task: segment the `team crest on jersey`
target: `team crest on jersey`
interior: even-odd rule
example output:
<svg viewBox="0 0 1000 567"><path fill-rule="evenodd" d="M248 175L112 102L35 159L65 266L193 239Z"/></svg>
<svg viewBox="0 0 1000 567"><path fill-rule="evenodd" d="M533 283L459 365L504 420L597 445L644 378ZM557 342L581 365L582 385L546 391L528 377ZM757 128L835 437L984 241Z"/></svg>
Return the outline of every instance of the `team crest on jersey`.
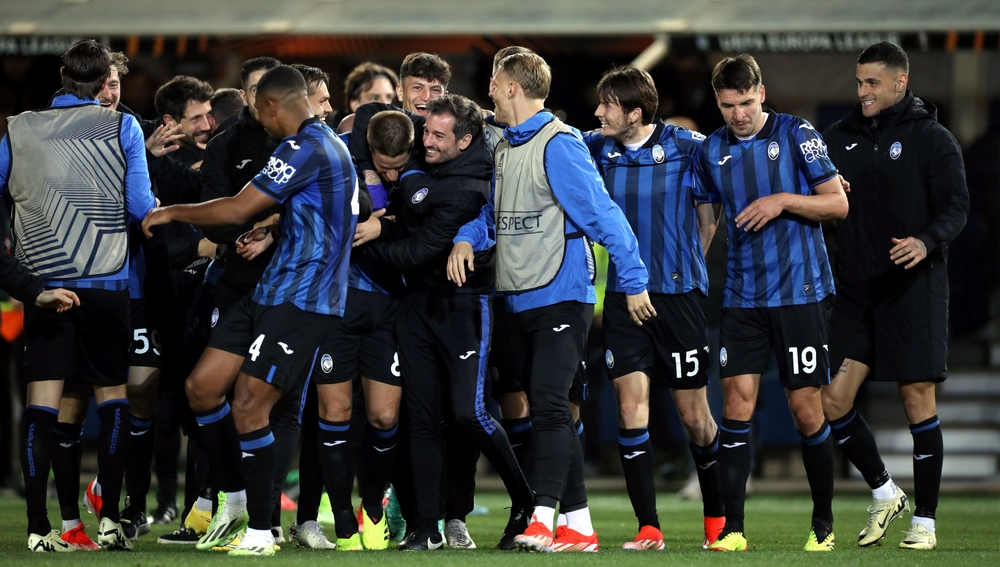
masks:
<svg viewBox="0 0 1000 567"><path fill-rule="evenodd" d="M662 164L665 158L665 153L662 147L658 144L652 148L652 157L656 164Z"/></svg>
<svg viewBox="0 0 1000 567"><path fill-rule="evenodd" d="M819 159L828 157L827 147L821 138L814 138L804 142L799 145L801 151L807 163L811 163Z"/></svg>
<svg viewBox="0 0 1000 567"><path fill-rule="evenodd" d="M210 325L213 329L215 327L218 321L220 316L219 309L215 308L212 313L211 316Z"/></svg>
<svg viewBox="0 0 1000 567"><path fill-rule="evenodd" d="M727 351L725 347L722 347L720 351L720 362L721 366L726 366L728 361L728 355Z"/></svg>
<svg viewBox="0 0 1000 567"><path fill-rule="evenodd" d="M614 367L615 360L612 351L608 349L605 354L605 360L607 368L610 369Z"/></svg>
<svg viewBox="0 0 1000 567"><path fill-rule="evenodd" d="M321 358L321 362L320 367L322 371L326 374L330 374L332 372L334 364L332 357L328 354L324 354Z"/></svg>
<svg viewBox="0 0 1000 567"><path fill-rule="evenodd" d="M902 152L902 148L900 142L896 141L891 146L889 151L889 155L891 159L895 160L899 158Z"/></svg>
<svg viewBox="0 0 1000 567"><path fill-rule="evenodd" d="M428 193L428 188L421 188L413 194L410 201L414 204L418 204L423 201Z"/></svg>
<svg viewBox="0 0 1000 567"><path fill-rule="evenodd" d="M772 160L776 160L780 152L780 149L778 143L773 141L768 145L767 152L768 157Z"/></svg>

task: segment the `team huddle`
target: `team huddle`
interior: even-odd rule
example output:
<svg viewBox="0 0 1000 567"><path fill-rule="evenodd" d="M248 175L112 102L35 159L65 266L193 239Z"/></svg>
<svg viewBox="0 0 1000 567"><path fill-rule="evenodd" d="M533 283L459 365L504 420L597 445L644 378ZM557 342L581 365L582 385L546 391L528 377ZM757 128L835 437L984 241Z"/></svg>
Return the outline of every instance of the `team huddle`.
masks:
<svg viewBox="0 0 1000 567"><path fill-rule="evenodd" d="M744 500L752 463L750 431L761 376L774 355L796 427L813 502L805 551L833 551L833 440L864 476L874 497L858 546L879 544L892 521L910 510L910 498L895 485L853 400L865 379L897 381L914 442L915 511L900 548L933 549L943 450L933 388L947 377L947 247L964 226L969 203L961 151L929 102L909 92L907 54L893 43L874 44L857 58L858 106L821 135L806 119L766 110L761 70L749 54L725 58L714 67L711 83L726 126L707 136L656 119L659 96L650 74L631 65L609 69L597 85L599 129L581 133L545 108L552 72L541 56L519 46L497 52L488 89L494 112L447 90L452 68L436 54L412 53L397 74L373 63L356 67L344 92L353 113L330 128L329 77L319 69L260 57L244 62L239 92L178 76L156 91L157 121L143 121L119 104L118 80L128 60L93 41L79 41L63 57L63 89L47 109L14 116L0 145L0 186L14 203L15 255L1 257L0 286L25 303L27 401L21 446L30 551L128 550L149 528L152 415L172 403L190 442L181 528L157 541L244 556L273 555L285 538L280 519L281 486L301 443L299 505L287 539L309 548L349 551L398 549L476 548L465 523L474 506L476 462L484 454L503 481L512 504L498 549L549 552L596 552L600 545L587 502L579 412L586 398L584 359L596 301L594 243L606 248L610 258L603 312L605 363L618 401L620 458L639 531L623 550L664 550L656 502L653 449L648 432L651 382L669 388L690 441L704 508L704 547L714 551L745 551ZM722 218L729 244L718 357L724 397L721 421L713 419L706 396L709 362L706 253ZM100 521L96 543L85 533L78 508L81 424L92 394L100 415L99 476L84 489L83 502ZM50 467L59 493L62 531L52 530L45 503ZM321 500L328 496L337 537L327 537L317 520ZM832 265L823 234L823 221L835 221L838 255ZM351 421L356 390L364 405L363 422ZM356 511L351 500L356 477L362 503ZM487 412L487 397L497 400L500 416Z"/></svg>

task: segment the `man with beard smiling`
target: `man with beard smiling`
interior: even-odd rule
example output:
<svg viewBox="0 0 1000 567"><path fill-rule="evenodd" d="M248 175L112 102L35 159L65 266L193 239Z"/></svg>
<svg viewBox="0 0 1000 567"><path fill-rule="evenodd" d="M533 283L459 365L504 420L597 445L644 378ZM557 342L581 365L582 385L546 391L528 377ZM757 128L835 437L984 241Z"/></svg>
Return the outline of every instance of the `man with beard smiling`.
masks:
<svg viewBox="0 0 1000 567"><path fill-rule="evenodd" d="M182 75L173 78L156 91L154 102L157 111L168 128L180 124L180 129L177 133L184 135L178 141L181 148L174 156L188 166L197 168L205 156L205 151L211 132L211 125L208 118L211 107L210 101L214 90L208 83L192 77Z"/></svg>
<svg viewBox="0 0 1000 567"><path fill-rule="evenodd" d="M491 291L493 280L491 248L475 255L481 269L460 288L446 278L447 259L453 239L463 225L477 217L489 194L493 165L483 138L482 111L475 103L459 95L443 95L426 104L427 118L415 122L423 127L424 164L412 163L401 176L399 223L382 222L381 236L363 252L404 272L407 288L396 326L408 419L410 454L419 520L418 531L400 544L402 550L434 550L444 545L437 524L441 514L442 440L441 419L449 415L449 421L483 452L498 471L512 500L511 516L505 534L523 529L534 499L502 428L486 412L484 399L490 332ZM399 112L398 121L408 123L411 119ZM445 410L443 400L450 400L450 408Z"/></svg>

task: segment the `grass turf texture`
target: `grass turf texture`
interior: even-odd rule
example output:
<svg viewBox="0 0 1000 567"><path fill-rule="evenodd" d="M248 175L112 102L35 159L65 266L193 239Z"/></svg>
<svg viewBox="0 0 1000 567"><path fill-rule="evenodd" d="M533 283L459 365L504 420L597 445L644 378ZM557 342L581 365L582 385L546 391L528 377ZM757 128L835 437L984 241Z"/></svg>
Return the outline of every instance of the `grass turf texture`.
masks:
<svg viewBox="0 0 1000 567"><path fill-rule="evenodd" d="M590 504L601 545L600 553L550 554L528 554L493 550L507 519L505 494L487 493L477 495L477 503L491 509L487 516L469 518L468 528L479 549L470 551L452 550L418 553L397 551L348 553L307 550L286 542L274 558L249 558L252 563L272 565L315 565L318 561L349 565L431 565L438 567L446 565L577 564L604 565L721 565L847 565L912 566L923 565L1000 565L1000 498L993 496L942 496L939 507L937 532L939 547L930 553L896 548L910 522L909 513L892 524L881 547L860 549L855 544L858 531L865 526L869 497L844 496L834 499L836 549L833 553L808 553L801 551L808 535L811 502L807 496L752 496L746 504L749 553L712 553L701 549L702 519L700 502L681 501L672 495L659 494L658 503L661 526L667 540L664 552L627 552L620 549L623 542L634 537L638 528L626 494L599 493L591 495ZM1 497L0 502L0 565L7 567L26 565L80 565L136 567L231 565L238 560L223 553L197 552L190 546L160 545L155 542L157 536L176 529L177 525L153 526L152 533L139 539L133 553L81 552L70 554L34 554L26 551L26 525L24 501L15 497ZM84 510L89 535L96 539L96 520ZM53 501L48 504L53 525L58 526L58 505ZM283 526L286 533L295 513L283 513ZM333 526L324 527L327 534L333 538Z"/></svg>

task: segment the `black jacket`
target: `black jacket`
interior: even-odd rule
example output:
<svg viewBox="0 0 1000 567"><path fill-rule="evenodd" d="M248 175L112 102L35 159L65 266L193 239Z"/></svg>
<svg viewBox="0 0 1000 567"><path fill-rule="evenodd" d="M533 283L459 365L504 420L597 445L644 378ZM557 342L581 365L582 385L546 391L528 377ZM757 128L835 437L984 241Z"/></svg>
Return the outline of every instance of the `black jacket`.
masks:
<svg viewBox="0 0 1000 567"><path fill-rule="evenodd" d="M5 246L0 246L0 287L12 297L26 304L33 304L38 295L43 291L43 283L40 277L33 274L14 257L8 254Z"/></svg>
<svg viewBox="0 0 1000 567"><path fill-rule="evenodd" d="M948 243L962 231L969 208L969 198L961 149L952 134L937 122L936 106L907 91L902 101L878 114L877 126L862 114L860 104L853 108L848 117L832 125L823 133L831 159L852 187L848 197L850 207L847 218L837 223L837 268L838 292L855 296L866 293L874 283L903 276L904 266L896 266L890 258L893 238L917 237L926 245L929 256L911 271L946 263Z"/></svg>
<svg viewBox="0 0 1000 567"><path fill-rule="evenodd" d="M494 265L493 248L475 253L475 271L467 274L467 282L460 288L447 280L446 269L454 238L461 226L478 217L490 194L493 169L492 156L481 133L468 148L452 160L439 165L426 164L422 169L408 169L401 178L397 199L400 204L398 222L383 221L381 237L369 247L366 253L401 270L405 275L407 290L442 291L453 293L491 293L494 281Z"/></svg>
<svg viewBox="0 0 1000 567"><path fill-rule="evenodd" d="M234 196L266 166L271 155L280 141L270 137L259 122L253 119L246 106L239 115L238 121L209 142L206 156L201 168L201 198L203 202L218 198ZM252 261L246 260L235 251L235 239L252 228L253 224L281 210L279 204L243 225L204 228L205 236L213 242L227 245L225 256L226 265L222 278L231 286L247 294L253 290L271 259L275 247L273 246Z"/></svg>

